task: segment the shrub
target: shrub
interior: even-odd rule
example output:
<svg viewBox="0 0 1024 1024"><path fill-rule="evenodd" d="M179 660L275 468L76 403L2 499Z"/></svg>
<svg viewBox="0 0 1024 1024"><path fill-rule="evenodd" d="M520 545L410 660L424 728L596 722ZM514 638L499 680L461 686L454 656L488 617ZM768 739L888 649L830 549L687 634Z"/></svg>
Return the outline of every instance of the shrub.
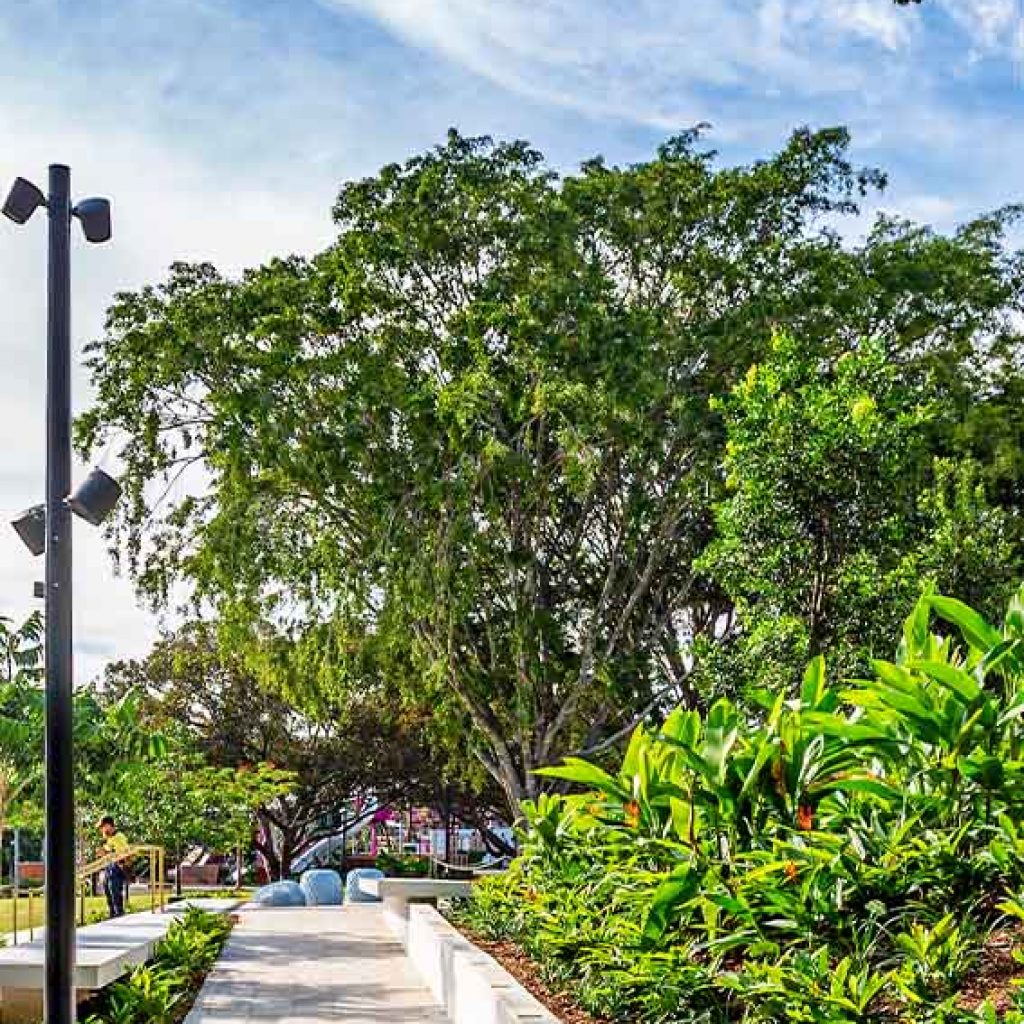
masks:
<svg viewBox="0 0 1024 1024"><path fill-rule="evenodd" d="M466 925L489 939L513 939L535 958L547 982L571 988L583 1007L615 1020L652 1022L947 1022L1000 1020L993 1007L967 1010L957 992L976 967L989 931L1024 913L1017 896L1024 884L1024 591L997 629L960 602L932 595L924 597L906 622L895 661L875 661L871 678L832 688L820 658L810 662L797 698L761 693L752 709L721 700L706 715L676 710L657 731L637 728L617 772L575 758L542 773L586 788L582 794L544 796L523 806L529 826L521 855L506 875L483 881L459 915Z"/></svg>
<svg viewBox="0 0 1024 1024"><path fill-rule="evenodd" d="M181 1004L191 1002L203 979L215 962L231 930L231 923L228 918L189 907L182 918L173 922L163 940L158 944L152 961L135 967L126 977L109 986L98 998L99 1006L85 1018L85 1024L170 1024L181 1019Z"/></svg>

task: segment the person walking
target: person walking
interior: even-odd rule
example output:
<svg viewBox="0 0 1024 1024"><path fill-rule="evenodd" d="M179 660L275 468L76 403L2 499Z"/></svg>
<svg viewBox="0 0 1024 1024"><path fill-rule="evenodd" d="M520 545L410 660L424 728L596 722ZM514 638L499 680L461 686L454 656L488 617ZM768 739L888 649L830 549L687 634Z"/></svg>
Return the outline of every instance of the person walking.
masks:
<svg viewBox="0 0 1024 1024"><path fill-rule="evenodd" d="M122 858L115 861L104 870L104 889L111 919L125 915L125 893L127 886L127 877ZM118 855L126 853L130 843L118 829L113 818L109 815L102 818L99 827L104 840L101 848L104 854Z"/></svg>

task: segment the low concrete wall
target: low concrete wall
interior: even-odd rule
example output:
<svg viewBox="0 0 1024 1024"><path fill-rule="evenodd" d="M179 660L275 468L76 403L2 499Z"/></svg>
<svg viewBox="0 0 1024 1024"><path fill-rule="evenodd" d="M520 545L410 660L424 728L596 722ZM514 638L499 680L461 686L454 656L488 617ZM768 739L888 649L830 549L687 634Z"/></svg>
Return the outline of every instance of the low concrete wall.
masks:
<svg viewBox="0 0 1024 1024"><path fill-rule="evenodd" d="M476 947L444 919L434 907L421 904L409 904L408 912L406 950L411 961L426 982L435 998L444 1006L452 1024L559 1024L559 1020L521 985L493 958Z"/></svg>

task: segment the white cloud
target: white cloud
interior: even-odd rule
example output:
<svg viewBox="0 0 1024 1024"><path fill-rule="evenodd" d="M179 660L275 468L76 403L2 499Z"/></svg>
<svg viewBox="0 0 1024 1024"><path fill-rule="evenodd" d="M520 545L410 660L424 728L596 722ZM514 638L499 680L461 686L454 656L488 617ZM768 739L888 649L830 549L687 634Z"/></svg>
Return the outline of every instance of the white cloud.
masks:
<svg viewBox="0 0 1024 1024"><path fill-rule="evenodd" d="M953 20L961 27L969 39L976 55L980 56L994 52L1021 54L1022 31L1024 31L1024 14L1020 0L941 0L942 7Z"/></svg>
<svg viewBox="0 0 1024 1024"><path fill-rule="evenodd" d="M897 51L910 45L917 20L915 14L898 8L891 4L882 7L876 0L843 0L835 6L833 16L835 22L847 34L873 42L891 51Z"/></svg>
<svg viewBox="0 0 1024 1024"><path fill-rule="evenodd" d="M908 48L920 19L918 13L873 0L844 0L826 4L818 0L696 0L639 0L625 5L615 0L374 0L320 0L336 10L355 10L374 18L411 43L434 50L481 75L519 93L596 114L620 116L661 127L688 123L701 117L700 98L709 87L759 93L787 89L810 97L841 93L870 86L880 70L853 60L846 47L857 40L889 53Z"/></svg>
<svg viewBox="0 0 1024 1024"><path fill-rule="evenodd" d="M280 253L314 250L329 241L331 224L327 214L334 183L323 175L307 178L308 189L292 194L277 187L260 187L255 175L232 180L146 133L119 127L115 118L86 126L79 123L72 109L33 106L24 95L0 106L0 139L18 141L0 148L0 183L22 173L45 186L47 160L70 163L77 193L105 193L114 197L114 241L95 248L77 238L73 247L73 338L76 351L75 398L79 410L88 403L88 387L80 362L81 347L101 331L103 311L113 293L160 279L172 259L207 259L230 271ZM39 216L22 228L0 222L0 604L0 614L22 617L35 607L31 586L42 574L42 561L31 558L7 523L13 513L42 499L44 462L45 222ZM84 524L75 523L76 680L92 679L109 659L143 655L155 636L158 620L137 606L129 580L115 577L102 536ZM74 475L80 479L88 467L77 464Z"/></svg>
<svg viewBox="0 0 1024 1024"><path fill-rule="evenodd" d="M884 205L940 225L1020 193L1015 169L1024 157L1024 132L1014 109L962 109L942 92L949 77L943 58L964 64L1019 55L1022 23L1019 0L935 0L917 11L882 0L319 0L317 32L336 25L337 39L313 37L294 27L307 5L246 4L241 0L92 0L88 6L25 0L0 8L0 188L16 173L42 180L48 160L71 163L78 192L109 193L114 199L115 240L105 248L74 247L75 342L78 347L98 333L111 294L159 279L173 259L210 259L229 271L282 252L316 250L332 235L328 211L337 183L436 142L448 125L533 139L569 163L598 152L629 159L648 156L657 136L704 119L716 124L714 141L744 155L774 147L795 123L852 123L860 154L896 167L894 193ZM43 435L44 229L40 222L19 229L0 223L0 519L38 500L42 486ZM76 532L79 680L87 678L109 657L143 653L153 634L155 620L136 608L128 581L113 578L101 538L81 525ZM0 520L0 614L21 614L33 607L30 588L40 569ZM351 42L359 15L375 30ZM83 373L75 383L79 409L88 399Z"/></svg>

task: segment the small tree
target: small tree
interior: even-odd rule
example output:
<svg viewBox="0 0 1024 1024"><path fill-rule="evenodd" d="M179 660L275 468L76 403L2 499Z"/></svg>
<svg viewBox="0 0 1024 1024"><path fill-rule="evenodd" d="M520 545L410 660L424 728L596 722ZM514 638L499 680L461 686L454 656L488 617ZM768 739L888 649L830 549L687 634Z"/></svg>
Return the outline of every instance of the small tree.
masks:
<svg viewBox="0 0 1024 1024"><path fill-rule="evenodd" d="M725 419L727 438L724 466L728 496L717 508L718 534L701 561L737 605L737 631L724 652L706 652L712 668L748 684L773 688L794 686L808 657L828 651L840 673L864 673L869 658L889 656L888 646L903 609L928 585L963 594L988 611L1003 604L1024 564L1012 545L1013 519L987 500L979 468L969 459L938 458L930 430L944 416L943 391L933 376L893 362L881 341L866 342L828 359L786 334L778 334L767 358L753 367L727 398L715 404Z"/></svg>

